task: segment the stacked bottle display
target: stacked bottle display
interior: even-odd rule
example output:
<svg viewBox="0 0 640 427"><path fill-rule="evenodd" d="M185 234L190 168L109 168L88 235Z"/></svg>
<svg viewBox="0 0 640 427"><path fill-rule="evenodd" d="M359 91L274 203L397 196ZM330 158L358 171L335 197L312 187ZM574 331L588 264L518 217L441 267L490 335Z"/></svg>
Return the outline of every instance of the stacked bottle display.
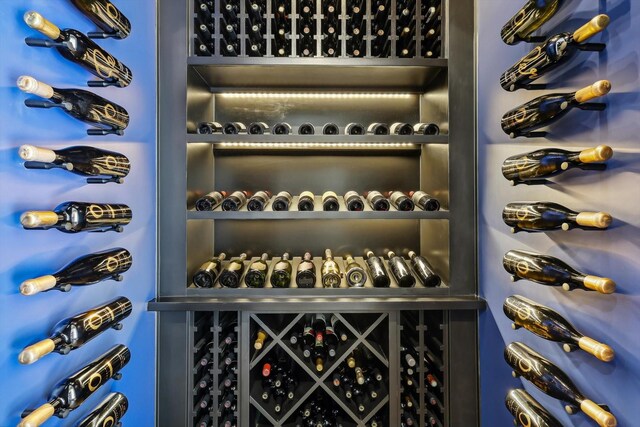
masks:
<svg viewBox="0 0 640 427"><path fill-rule="evenodd" d="M301 57L366 58L437 58L442 56L442 0L378 0L374 1L356 0L298 0L294 1L276 0L195 0L193 15L193 53L198 56L254 57Z"/></svg>
<svg viewBox="0 0 640 427"><path fill-rule="evenodd" d="M440 427L447 426L445 406L446 402L445 383L445 332L444 313L436 311L419 312L415 311L400 312L399 338L400 342L399 354L400 358L400 415L399 426L431 426Z"/></svg>
<svg viewBox="0 0 640 427"><path fill-rule="evenodd" d="M388 393L388 366L389 324L387 314L302 313L298 314L251 314L249 335L250 355L250 376L249 389L251 406L250 425L280 426L298 425L302 426L321 425L325 426L388 425L389 398Z"/></svg>
<svg viewBox="0 0 640 427"><path fill-rule="evenodd" d="M238 344L239 332L237 312L216 312L212 313L194 312L193 339L193 368L192 372L193 384L192 400L193 406L192 416L194 427L207 427L211 426L238 427L238 380L239 376L238 359Z"/></svg>

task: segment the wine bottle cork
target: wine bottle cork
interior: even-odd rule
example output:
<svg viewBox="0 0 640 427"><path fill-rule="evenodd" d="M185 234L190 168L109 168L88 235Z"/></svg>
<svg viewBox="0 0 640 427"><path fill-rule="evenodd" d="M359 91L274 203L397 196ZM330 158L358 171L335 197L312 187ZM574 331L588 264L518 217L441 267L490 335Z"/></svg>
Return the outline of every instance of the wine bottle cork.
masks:
<svg viewBox="0 0 640 427"><path fill-rule="evenodd" d="M593 355L600 360L604 362L610 362L614 359L615 355L614 350L610 346L601 343L588 337L582 337L579 341L579 347L583 350Z"/></svg>
<svg viewBox="0 0 640 427"><path fill-rule="evenodd" d="M44 423L55 414L55 408L49 403L47 403L36 409L24 418L21 421L18 425L18 427L38 427Z"/></svg>
<svg viewBox="0 0 640 427"><path fill-rule="evenodd" d="M591 400L585 399L580 405L581 410L587 415L598 423L599 426L604 427L613 427L617 426L617 421L615 417L610 413L606 411L599 406Z"/></svg>
<svg viewBox="0 0 640 427"><path fill-rule="evenodd" d="M54 91L52 87L42 82L41 82L30 76L20 76L17 81L18 88L27 93L34 94L43 98L49 99L54 96Z"/></svg>
<svg viewBox="0 0 640 427"><path fill-rule="evenodd" d="M583 283L586 288L596 291L603 294L610 294L614 292L616 288L616 284L612 279L600 277L596 276L588 275L583 279Z"/></svg>
<svg viewBox="0 0 640 427"><path fill-rule="evenodd" d="M24 14L24 20L27 25L32 28L39 31L46 36L56 41L60 36L60 29L55 25L46 19L40 14L34 11L30 11Z"/></svg>
<svg viewBox="0 0 640 427"><path fill-rule="evenodd" d="M20 222L24 228L35 228L43 226L53 226L57 224L59 219L58 214L52 211L27 211L22 214L20 218Z"/></svg>
<svg viewBox="0 0 640 427"><path fill-rule="evenodd" d="M27 347L19 354L18 359L20 363L26 365L31 364L35 362L46 355L52 352L55 348L55 344L53 340L49 339L46 339Z"/></svg>
<svg viewBox="0 0 640 427"><path fill-rule="evenodd" d="M257 337L254 343L254 349L259 350L261 350L267 337L266 333L261 330L257 332Z"/></svg>
<svg viewBox="0 0 640 427"><path fill-rule="evenodd" d="M32 279L29 279L23 282L20 286L20 291L23 295L28 296L36 294L53 288L58 283L55 277L51 275L46 275Z"/></svg>
<svg viewBox="0 0 640 427"><path fill-rule="evenodd" d="M575 94L575 99L580 103L587 102L595 98L605 95L610 92L611 88L611 83L607 80L600 80L592 85L579 90Z"/></svg>
<svg viewBox="0 0 640 427"><path fill-rule="evenodd" d="M600 14L595 17L587 23L578 29L573 33L573 38L576 42L580 43L592 37L598 33L602 31L608 26L610 22L610 18L605 14Z"/></svg>
<svg viewBox="0 0 640 427"><path fill-rule="evenodd" d="M612 157L613 153L612 148L606 145L599 145L599 146L585 150L581 151L579 155L579 159L582 163L586 163L603 162L608 160Z"/></svg>
<svg viewBox="0 0 640 427"><path fill-rule="evenodd" d="M41 162L50 163L55 161L57 157L56 153L52 150L31 145L22 145L19 150L19 154L22 159L26 161L34 161Z"/></svg>
<svg viewBox="0 0 640 427"><path fill-rule="evenodd" d="M613 220L611 215L607 213L601 212L582 212L577 215L576 221L579 225L604 229L608 228Z"/></svg>

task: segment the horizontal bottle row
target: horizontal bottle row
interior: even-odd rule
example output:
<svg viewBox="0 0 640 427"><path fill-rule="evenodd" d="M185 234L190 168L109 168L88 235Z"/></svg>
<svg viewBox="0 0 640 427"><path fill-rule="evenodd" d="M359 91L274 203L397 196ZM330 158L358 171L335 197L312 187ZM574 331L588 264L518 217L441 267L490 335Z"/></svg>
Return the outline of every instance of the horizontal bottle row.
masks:
<svg viewBox="0 0 640 427"><path fill-rule="evenodd" d="M373 3L360 0L346 2L346 11L341 1L298 0L294 2L279 0L255 0L248 2L231 0L222 2L203 0L197 0L194 4L194 53L201 56L301 57L348 57L352 58L371 57L396 57L405 58L422 57L435 58L441 55L441 0L407 0L397 1L395 11L390 0L379 0Z"/></svg>
<svg viewBox="0 0 640 427"><path fill-rule="evenodd" d="M440 207L440 202L432 196L422 191L412 191L407 194L401 191L391 191L383 193L376 191L370 191L361 195L354 191L347 192L343 197L332 191L325 191L321 197L316 197L311 191L305 191L295 198L288 191L280 191L274 197L270 191L265 190L251 194L246 191L236 191L229 193L222 191L213 191L198 199L195 203L196 211L211 211L215 210L230 211L263 211L267 210L278 211L338 211L342 210L353 211L364 211L369 209L373 211L412 211L417 208L424 211L438 211Z"/></svg>
<svg viewBox="0 0 640 427"><path fill-rule="evenodd" d="M260 134L287 135L294 133L294 128L289 123L283 122L279 122L270 127L267 123L261 122L252 122L248 126L240 122L228 122L223 124L216 122L200 122L196 131L200 134L227 134L231 135L240 134L262 135ZM372 123L367 127L359 123L350 123L344 129L345 135L426 135L440 135L440 128L435 123L419 123L412 125L408 123L397 122L390 125L383 123ZM321 127L321 131L316 129L316 125L309 123L303 123L297 127L297 134L302 135L312 135L319 133L326 135L339 135L341 130L339 126L334 123L326 123Z"/></svg>
<svg viewBox="0 0 640 427"><path fill-rule="evenodd" d="M105 353L85 366L74 374L63 380L54 388L49 398L48 402L35 409L27 409L22 414L22 420L17 427L38 427L52 417L66 418L70 412L77 409L92 395L111 379L119 380L122 375L120 371L127 365L131 357L130 349L123 345L116 345ZM124 395L118 394L112 395L89 415L80 425L84 427L91 426L95 422L108 422L110 417L121 418L129 405Z"/></svg>
<svg viewBox="0 0 640 427"><path fill-rule="evenodd" d="M193 285L202 288L212 288L217 285L224 288L262 288L266 287L281 288L297 287L306 288L379 287L413 287L417 285L428 287L441 286L441 279L427 260L413 252L409 252L409 262L392 252L388 251L388 261L368 250L365 259L348 255L344 258L335 259L329 248L325 252L325 259L314 258L308 252L301 258L291 260L288 252L279 258L273 258L270 264L266 253L259 258L254 258L249 261L244 253L228 262L222 261L227 257L224 253L205 262L193 275Z"/></svg>

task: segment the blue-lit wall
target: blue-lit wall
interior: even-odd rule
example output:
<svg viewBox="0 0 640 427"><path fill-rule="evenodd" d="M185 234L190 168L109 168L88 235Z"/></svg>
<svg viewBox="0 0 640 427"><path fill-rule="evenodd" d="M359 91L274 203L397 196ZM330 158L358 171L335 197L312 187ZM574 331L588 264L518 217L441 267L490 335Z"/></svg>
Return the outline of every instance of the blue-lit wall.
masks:
<svg viewBox="0 0 640 427"><path fill-rule="evenodd" d="M640 201L640 107L639 78L640 3L635 0L567 0L558 15L543 27L546 34L575 29L598 13L608 13L612 19L608 30L593 40L609 43L604 53L579 53L576 59L548 78L559 92L573 91L601 79L611 79L613 90L606 100L608 107L605 112L572 112L555 127L548 139L509 139L500 128L500 118L504 112L547 91L520 91L508 94L498 84L500 74L527 53L531 45L506 46L499 37L500 27L526 2L522 0L477 0L478 50L479 227L480 286L490 308L480 317L482 426L512 426L511 416L504 406L504 397L509 387L521 386L521 381L512 379L502 354L505 343L520 340L545 355L564 370L587 396L599 403L608 403L620 426L633 427L640 425ZM611 345L616 351L616 360L608 365L583 352L564 353L558 344L543 340L524 330L513 331L502 311L503 300L511 294L520 294L557 310L587 335ZM546 186L512 186L501 176L500 167L506 157L545 147L557 147L577 150L602 144L610 144L615 152L606 172L569 171ZM619 290L612 296L577 290L570 293L524 281L512 284L501 264L503 254L512 248L543 252L562 259L581 270L614 278ZM555 201L578 210L607 210L616 218L612 229L602 232L575 231L512 235L501 219L501 210L506 203L521 200ZM567 426L591 426L597 425L583 414L568 417L559 402L548 397L524 380L528 391Z"/></svg>
<svg viewBox="0 0 640 427"><path fill-rule="evenodd" d="M21 410L45 403L49 392L56 383L118 343L129 345L133 360L124 368L122 381L108 383L65 420L51 419L45 426L73 426L96 406L110 390L123 392L129 398L130 408L123 421L127 426L150 427L154 422L155 353L155 327L153 314L146 311L145 304L155 294L156 238L155 202L156 198L156 27L155 0L113 1L132 22L132 34L125 40L99 40L98 43L131 68L134 74L133 83L127 88L101 88L89 89L125 107L132 118L124 136L95 137L85 135L86 125L67 116L62 111L28 109L22 102L28 97L18 90L15 84L18 75L27 74L59 88L76 87L86 89L86 81L95 78L79 67L65 60L55 50L27 47L24 37L39 35L22 21L22 15L29 10L36 10L62 28L71 27L87 33L96 27L66 0L1 0L0 5L0 21L3 31L0 49L0 341L0 427L17 426ZM67 356L52 354L29 366L21 366L16 358L23 347L44 338L57 321L103 303L122 294L134 302L134 313L125 321L123 331L109 331ZM56 149L74 145L93 145L125 154L132 161L132 171L123 184L87 185L82 177L59 171L25 170L18 155L18 146L30 144ZM127 203L133 210L133 220L123 233L85 233L73 235L55 231L23 230L19 223L19 213L31 209L46 210L68 200ZM120 283L109 281L95 285L75 288L68 295L55 291L29 297L21 296L17 287L25 279L54 272L78 256L117 246L128 248L133 256L133 265Z"/></svg>

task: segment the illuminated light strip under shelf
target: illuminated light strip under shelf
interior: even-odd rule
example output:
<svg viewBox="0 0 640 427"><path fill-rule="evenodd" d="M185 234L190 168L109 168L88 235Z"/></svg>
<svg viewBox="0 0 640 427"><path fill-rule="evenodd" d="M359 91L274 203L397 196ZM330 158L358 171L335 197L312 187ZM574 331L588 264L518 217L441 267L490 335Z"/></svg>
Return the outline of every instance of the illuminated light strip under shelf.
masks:
<svg viewBox="0 0 640 427"><path fill-rule="evenodd" d="M410 143L377 143L356 142L344 143L320 143L298 142L291 142L281 143L267 142L263 143L257 142L220 142L219 145L222 148L416 148L416 144Z"/></svg>
<svg viewBox="0 0 640 427"><path fill-rule="evenodd" d="M289 93L277 92L230 92L226 93L219 93L217 96L228 98L311 98L320 99L318 98L329 99L409 99L418 96L418 94L404 93L321 93L293 92Z"/></svg>

